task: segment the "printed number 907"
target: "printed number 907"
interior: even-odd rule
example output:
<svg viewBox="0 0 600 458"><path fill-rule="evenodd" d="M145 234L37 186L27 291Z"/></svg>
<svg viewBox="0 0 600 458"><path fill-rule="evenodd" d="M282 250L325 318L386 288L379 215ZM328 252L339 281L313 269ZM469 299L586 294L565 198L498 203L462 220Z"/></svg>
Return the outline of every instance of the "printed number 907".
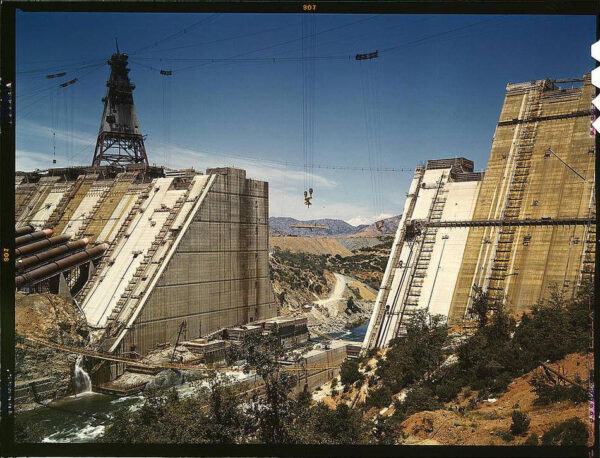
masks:
<svg viewBox="0 0 600 458"><path fill-rule="evenodd" d="M316 4L303 4L303 11L312 11L312 12L316 11Z"/></svg>

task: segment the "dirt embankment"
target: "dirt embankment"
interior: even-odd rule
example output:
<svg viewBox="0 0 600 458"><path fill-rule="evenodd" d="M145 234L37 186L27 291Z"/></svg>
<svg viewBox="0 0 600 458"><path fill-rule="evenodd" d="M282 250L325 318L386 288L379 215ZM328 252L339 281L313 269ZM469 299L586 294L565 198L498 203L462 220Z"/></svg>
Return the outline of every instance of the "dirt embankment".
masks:
<svg viewBox="0 0 600 458"><path fill-rule="evenodd" d="M302 237L280 236L272 236L269 238L270 246L294 252L303 252L320 255L320 254L347 256L351 256L352 252L348 249L340 244L335 238L323 237Z"/></svg>
<svg viewBox="0 0 600 458"><path fill-rule="evenodd" d="M508 391L495 400L479 403L475 409L469 407L470 399L474 398L477 393L472 393L465 397L463 391L456 402L446 403L446 410L420 412L409 417L401 425L408 436L404 443L409 444L476 445L518 445L523 443L530 434L535 433L540 437L554 425L574 417L587 423L588 411L588 404L584 402L576 404L570 401L563 401L548 405L534 405L536 395L528 381L538 369L513 380L509 386ZM571 380L577 373L585 382L588 377L588 369L593 366L591 355L571 354L564 359L548 366L563 371ZM507 442L501 438L502 433L508 431L512 422L511 414L515 410L519 410L527 414L531 420L527 435L515 437L513 441Z"/></svg>
<svg viewBox="0 0 600 458"><path fill-rule="evenodd" d="M18 391L20 387L22 396L21 402L25 404L32 402L32 390L27 387L37 383L40 387L40 395L43 400L47 400L71 394L72 390L72 379L75 360L75 356L39 345L34 346L19 344L23 337L34 337L70 346L81 347L87 345L89 338L89 331L84 317L77 309L75 305L55 295L47 294L32 294L28 295L18 292L16 296L15 318L16 322L17 345L15 357L16 371L16 386ZM23 407L32 407L28 405Z"/></svg>

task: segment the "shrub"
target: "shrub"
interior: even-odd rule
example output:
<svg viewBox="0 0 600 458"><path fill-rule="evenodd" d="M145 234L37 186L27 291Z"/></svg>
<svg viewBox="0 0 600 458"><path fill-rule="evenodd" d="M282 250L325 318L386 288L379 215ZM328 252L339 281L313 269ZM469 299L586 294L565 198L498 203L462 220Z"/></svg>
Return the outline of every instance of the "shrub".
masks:
<svg viewBox="0 0 600 458"><path fill-rule="evenodd" d="M574 417L559 424L553 427L542 435L542 444L546 446L581 446L587 444L588 436L588 430L586 424L582 422L579 418Z"/></svg>
<svg viewBox="0 0 600 458"><path fill-rule="evenodd" d="M482 302L479 316L480 325L486 322L485 326L480 326L473 335L457 349L458 360L457 371L449 378L459 378L463 386L469 385L471 389L480 391L487 395L494 395L505 391L511 380L532 370L542 361L556 361L571 353L586 351L589 343L589 304L593 303L594 293L592 286L585 284L580 288L576 297L572 299L566 299L555 289L551 294L551 298L532 307L531 315L524 314L518 327L502 307L495 307L492 317L487 317L484 291L476 291L477 298ZM552 399L567 398L577 402L586 399L582 390L557 388L551 390L541 386L539 390L542 404Z"/></svg>
<svg viewBox="0 0 600 458"><path fill-rule="evenodd" d="M536 433L532 433L523 443L522 445L529 446L535 446L539 445L539 438L537 434Z"/></svg>
<svg viewBox="0 0 600 458"><path fill-rule="evenodd" d="M342 364L340 368L340 379L343 384L351 384L355 382L360 379L362 375L359 370L359 365L357 361L349 359L346 359Z"/></svg>
<svg viewBox="0 0 600 458"><path fill-rule="evenodd" d="M333 378L335 379L332 379L331 384L331 389L335 389L336 385L337 387L338 382L337 378Z"/></svg>
<svg viewBox="0 0 600 458"><path fill-rule="evenodd" d="M529 382L537 396L534 403L538 405L546 405L565 400L570 400L577 404L586 401L588 397L586 390L580 386L574 385L566 385L558 383L541 374L535 374ZM578 375L574 378L576 383L582 382Z"/></svg>
<svg viewBox="0 0 600 458"><path fill-rule="evenodd" d="M311 439L314 440L318 438L319 444L355 444L366 443L368 433L362 418L362 414L357 410L350 409L346 404L338 404L335 409L330 409L320 402L310 413L311 417L310 423L314 424Z"/></svg>
<svg viewBox="0 0 600 458"><path fill-rule="evenodd" d="M382 408L387 406L391 403L392 399L392 393L389 387L384 385L370 391L368 396L365 402L367 406L372 407Z"/></svg>
<svg viewBox="0 0 600 458"><path fill-rule="evenodd" d="M374 348L369 349L367 353L367 357L370 359L375 357L377 354L379 350L380 349L376 347L372 347Z"/></svg>
<svg viewBox="0 0 600 458"><path fill-rule="evenodd" d="M402 420L415 413L423 411L431 411L440 409L442 406L435 398L433 391L429 387L414 386L407 394L403 402L396 401L394 415Z"/></svg>
<svg viewBox="0 0 600 458"><path fill-rule="evenodd" d="M377 415L375 419L372 420L371 425L371 434L375 442L379 445L397 445L402 434L402 430L399 422L392 416L381 416Z"/></svg>
<svg viewBox="0 0 600 458"><path fill-rule="evenodd" d="M517 436L524 435L528 431L530 423L530 418L526 414L518 410L512 411L512 423L510 427L510 431L513 435Z"/></svg>
<svg viewBox="0 0 600 458"><path fill-rule="evenodd" d="M381 379L382 383L386 385L395 393L422 378L427 372L439 367L444 358L442 349L446 342L448 333L444 318L438 315L434 316L429 315L423 311L418 311L407 324L406 336L398 338L392 340L385 360L379 360L376 373Z"/></svg>
<svg viewBox="0 0 600 458"><path fill-rule="evenodd" d="M457 380L450 380L443 382L435 387L435 393L438 397L440 401L444 402L448 402L455 398L462 389L462 384Z"/></svg>
<svg viewBox="0 0 600 458"><path fill-rule="evenodd" d="M499 437L506 442L510 442L514 440L514 436L511 432L507 430L508 431L501 431L503 432L499 433Z"/></svg>

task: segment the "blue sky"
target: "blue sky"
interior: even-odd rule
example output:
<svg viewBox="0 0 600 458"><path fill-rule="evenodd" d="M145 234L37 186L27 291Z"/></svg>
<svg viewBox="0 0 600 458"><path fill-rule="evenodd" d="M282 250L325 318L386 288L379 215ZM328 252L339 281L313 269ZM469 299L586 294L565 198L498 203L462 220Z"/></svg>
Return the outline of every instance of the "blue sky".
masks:
<svg viewBox="0 0 600 458"><path fill-rule="evenodd" d="M305 172L304 145L312 145L314 165L410 169L429 158L464 156L474 160L477 169L484 170L507 83L546 78L579 77L593 67L589 49L595 38L595 17L587 16L332 15L204 14L18 13L17 18L17 170L52 167L53 134L55 138L57 166L91 164L109 69L106 63L118 40L121 51L130 54L131 79L137 86L134 97L151 164L200 169L228 165L246 168L250 177L270 181L270 215L302 218L339 218L357 224L401 212L412 171L372 172L313 167ZM313 207L305 208L302 195L309 178L314 188ZM379 59L357 62L352 55L380 50ZM44 75L66 71L64 79L46 79ZM313 127L312 131L303 125L303 106L312 108L304 117ZM59 89L59 83L78 77L77 84ZM158 69L173 70L172 77L160 76ZM312 90L303 90L305 80L311 83ZM301 61L302 54L318 58Z"/></svg>

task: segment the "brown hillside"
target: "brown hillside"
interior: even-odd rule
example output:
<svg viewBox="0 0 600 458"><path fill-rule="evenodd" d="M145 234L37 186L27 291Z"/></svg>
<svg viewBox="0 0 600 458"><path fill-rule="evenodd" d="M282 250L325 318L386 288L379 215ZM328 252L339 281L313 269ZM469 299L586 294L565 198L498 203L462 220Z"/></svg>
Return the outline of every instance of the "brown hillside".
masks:
<svg viewBox="0 0 600 458"><path fill-rule="evenodd" d="M279 236L271 236L269 239L271 247L294 252L303 252L320 255L323 254L346 256L352 255L351 251L341 245L335 238L323 237L301 237Z"/></svg>
<svg viewBox="0 0 600 458"><path fill-rule="evenodd" d="M401 424L407 437L405 444L430 444L434 441L442 445L521 445L531 433L535 433L540 437L555 424L576 417L587 423L588 407L586 402L575 404L569 400L545 406L533 405L536 396L528 381L539 368L514 380L507 391L494 402L481 402L474 411L467 409L468 402L476 393L471 394L467 399L460 395L459 401L446 404L447 410L443 410L420 412L409 417ZM592 355L571 354L561 361L548 365L555 369L564 370L566 376L572 379L578 373L583 380L588 380L588 366L592 367ZM519 436L509 443L500 438L501 433L509 429L512 421L511 415L515 408L524 412L532 419L527 436ZM460 407L464 408L463 412L457 411Z"/></svg>

